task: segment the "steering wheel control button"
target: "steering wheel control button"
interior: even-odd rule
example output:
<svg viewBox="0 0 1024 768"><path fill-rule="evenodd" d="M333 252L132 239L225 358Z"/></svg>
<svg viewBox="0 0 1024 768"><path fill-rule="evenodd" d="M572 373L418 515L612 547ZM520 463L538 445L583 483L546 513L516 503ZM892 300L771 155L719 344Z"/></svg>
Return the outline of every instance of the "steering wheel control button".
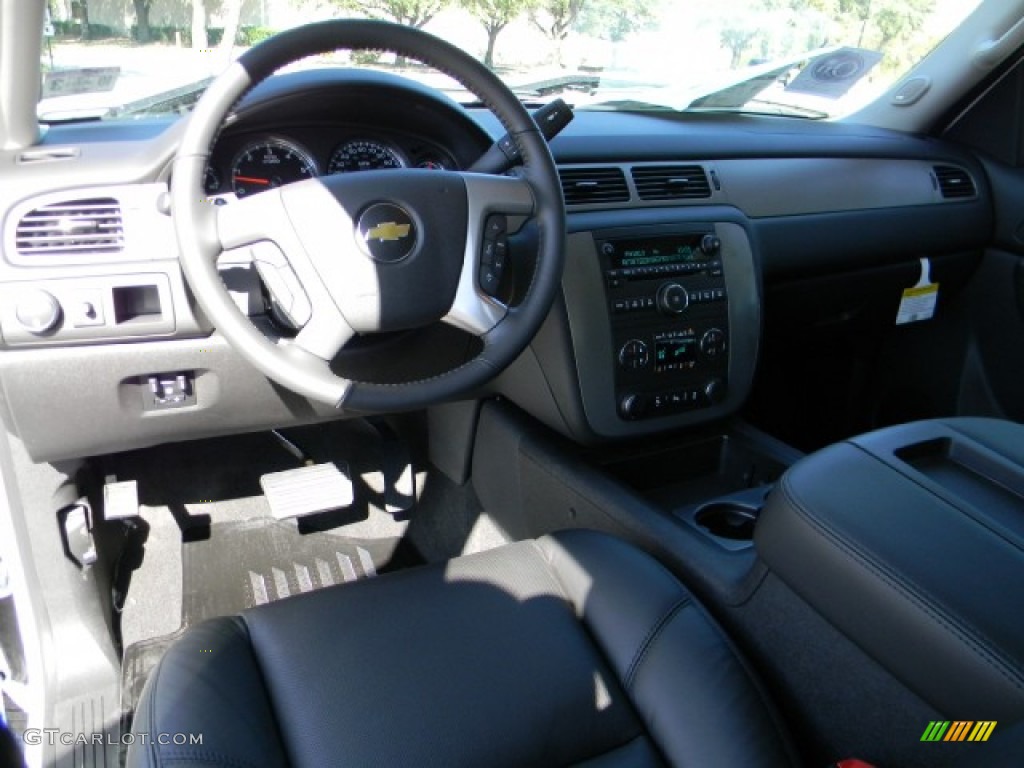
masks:
<svg viewBox="0 0 1024 768"><path fill-rule="evenodd" d="M665 314L674 315L682 314L687 308L689 304L689 295L685 287L678 283L670 282L660 286L657 293L657 303L659 310Z"/></svg>
<svg viewBox="0 0 1024 768"><path fill-rule="evenodd" d="M481 247L479 281L481 291L490 296L496 296L502 279L507 261L509 247L507 235L507 221L504 215L492 215L487 218L484 228L484 239Z"/></svg>
<svg viewBox="0 0 1024 768"><path fill-rule="evenodd" d="M507 220L505 216L501 215L492 215L487 218L485 229L485 238L493 240L506 233L507 229Z"/></svg>
<svg viewBox="0 0 1024 768"><path fill-rule="evenodd" d="M621 366L629 370L637 370L645 368L649 363L650 359L649 350L647 344L640 340L634 339L626 342L621 348L618 357Z"/></svg>
<svg viewBox="0 0 1024 768"><path fill-rule="evenodd" d="M16 305L16 318L25 330L35 335L44 335L54 330L60 322L62 315L62 308L60 302L49 292L39 289L32 289L18 299Z"/></svg>
<svg viewBox="0 0 1024 768"><path fill-rule="evenodd" d="M407 258L414 250L418 242L418 234L415 223L410 214L403 208L392 203L377 203L366 209L359 217L357 225L357 239L364 253L376 261L382 263L395 263Z"/></svg>

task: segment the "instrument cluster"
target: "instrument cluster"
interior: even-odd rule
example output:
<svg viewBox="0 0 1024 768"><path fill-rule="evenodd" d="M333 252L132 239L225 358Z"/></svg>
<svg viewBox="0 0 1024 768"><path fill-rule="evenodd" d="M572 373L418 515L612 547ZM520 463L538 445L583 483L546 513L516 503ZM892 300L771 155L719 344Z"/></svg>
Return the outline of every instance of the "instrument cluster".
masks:
<svg viewBox="0 0 1024 768"><path fill-rule="evenodd" d="M457 170L458 166L450 153L437 146L415 139L404 140L352 134L338 142L327 139L317 130L307 142L291 135L276 134L262 134L224 142L216 147L206 170L204 188L208 195L233 193L240 198L296 181L323 175L403 168L418 168L426 170Z"/></svg>

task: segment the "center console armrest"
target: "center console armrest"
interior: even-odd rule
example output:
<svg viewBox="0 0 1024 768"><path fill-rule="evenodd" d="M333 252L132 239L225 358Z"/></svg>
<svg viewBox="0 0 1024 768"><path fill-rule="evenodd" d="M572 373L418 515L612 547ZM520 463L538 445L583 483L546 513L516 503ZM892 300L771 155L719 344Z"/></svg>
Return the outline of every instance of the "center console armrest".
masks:
<svg viewBox="0 0 1024 768"><path fill-rule="evenodd" d="M975 719L1013 720L1024 717L1024 512L1024 426L989 419L950 419L921 422L882 430L827 447L790 467L770 496L755 529L755 547L767 566L841 631L941 713Z"/></svg>

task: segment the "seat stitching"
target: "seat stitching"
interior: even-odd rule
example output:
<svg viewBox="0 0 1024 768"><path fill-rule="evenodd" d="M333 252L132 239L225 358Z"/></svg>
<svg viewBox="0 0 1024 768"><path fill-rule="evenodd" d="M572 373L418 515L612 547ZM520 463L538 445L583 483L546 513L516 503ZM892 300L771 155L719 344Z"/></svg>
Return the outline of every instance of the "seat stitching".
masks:
<svg viewBox="0 0 1024 768"><path fill-rule="evenodd" d="M886 567L875 562L858 547L845 540L828 524L814 516L796 496L789 481L784 477L780 487L782 492L799 518L809 525L812 531L833 545L850 560L864 568L892 590L896 595L920 610L937 624L961 641L985 664L1018 689L1024 689L1024 684L1013 672L1011 663L983 637L976 637L972 630L946 614L941 606L932 604L924 593L895 573L890 573Z"/></svg>
<svg viewBox="0 0 1024 768"><path fill-rule="evenodd" d="M649 631L641 643L627 670L624 681L625 689L631 692L637 671L644 661L651 646L663 630L685 606L691 603L690 597L685 595L675 602L671 607Z"/></svg>

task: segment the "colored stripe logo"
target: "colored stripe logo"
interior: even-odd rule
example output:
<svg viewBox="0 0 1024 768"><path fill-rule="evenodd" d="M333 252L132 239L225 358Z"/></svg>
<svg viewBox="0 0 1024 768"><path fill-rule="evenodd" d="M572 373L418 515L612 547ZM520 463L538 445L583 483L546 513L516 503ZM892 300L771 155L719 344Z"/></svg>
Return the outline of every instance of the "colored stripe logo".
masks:
<svg viewBox="0 0 1024 768"><path fill-rule="evenodd" d="M930 721L919 741L926 742L937 742L941 741L952 742L983 742L988 740L995 728L997 721Z"/></svg>

